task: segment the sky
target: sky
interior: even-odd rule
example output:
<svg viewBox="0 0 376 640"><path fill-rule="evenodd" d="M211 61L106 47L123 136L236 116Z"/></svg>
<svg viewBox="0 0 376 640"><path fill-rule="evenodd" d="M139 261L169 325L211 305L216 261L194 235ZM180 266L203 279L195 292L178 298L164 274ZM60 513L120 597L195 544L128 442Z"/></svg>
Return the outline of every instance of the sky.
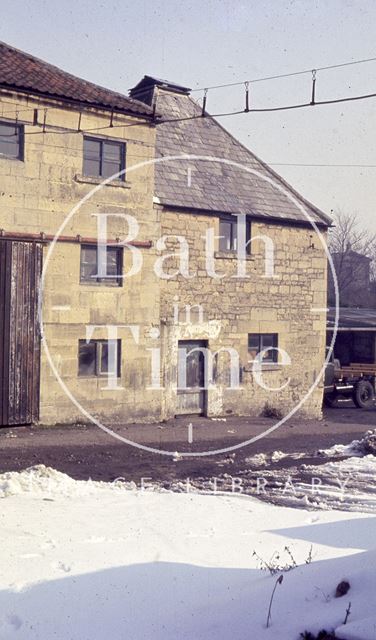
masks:
<svg viewBox="0 0 376 640"><path fill-rule="evenodd" d="M182 2L171 0L106 0L12 0L1 14L0 39L79 76L118 91L125 93L146 74L168 79L193 89L281 74L376 57L376 2L369 0L197 0ZM376 98L367 100L283 112L256 114L242 114L219 119L221 124L279 173L303 195L325 212L338 211L356 213L364 226L375 231L376 128ZM316 100L324 100L376 92L376 61L317 73ZM309 102L311 93L311 73L288 78L250 84L251 106L259 108ZM242 109L244 105L244 85L208 91L206 108L213 113ZM203 91L191 94L202 101ZM290 164L331 166L285 166ZM332 165L375 165L370 167Z"/></svg>

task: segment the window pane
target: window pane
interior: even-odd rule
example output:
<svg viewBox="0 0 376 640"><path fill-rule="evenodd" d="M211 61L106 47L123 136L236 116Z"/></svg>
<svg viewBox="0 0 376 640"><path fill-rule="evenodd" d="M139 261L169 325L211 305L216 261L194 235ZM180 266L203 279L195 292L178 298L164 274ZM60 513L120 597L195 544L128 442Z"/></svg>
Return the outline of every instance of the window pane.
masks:
<svg viewBox="0 0 376 640"><path fill-rule="evenodd" d="M250 240L251 240L251 222L249 221L247 221L246 226L246 242L248 243L246 251L250 256L252 247Z"/></svg>
<svg viewBox="0 0 376 640"><path fill-rule="evenodd" d="M108 371L108 343L104 341L101 345L101 350L100 369L100 373L105 375Z"/></svg>
<svg viewBox="0 0 376 640"><path fill-rule="evenodd" d="M118 173L124 168L123 163L123 153L124 143L104 142L103 145L102 172L102 176L106 178ZM120 175L118 179L124 179L124 175Z"/></svg>
<svg viewBox="0 0 376 640"><path fill-rule="evenodd" d="M18 126L2 123L0 123L0 155L12 158L20 158L20 127Z"/></svg>
<svg viewBox="0 0 376 640"><path fill-rule="evenodd" d="M107 274L110 275L114 276L118 275L118 255L117 248L113 247L107 247Z"/></svg>
<svg viewBox="0 0 376 640"><path fill-rule="evenodd" d="M115 174L119 173L122 169L120 162L116 163L103 160L102 167L102 177L107 178L114 175ZM123 179L124 175L121 175L117 177L120 179Z"/></svg>
<svg viewBox="0 0 376 640"><path fill-rule="evenodd" d="M263 360L271 362L277 362L278 358L278 354L275 350L278 345L278 334L261 334L261 350L268 349L273 349L264 354Z"/></svg>
<svg viewBox="0 0 376 640"><path fill-rule="evenodd" d="M121 276L122 264L122 248L116 247L107 247L107 275L111 277L110 281L115 281L121 282L121 278L118 276Z"/></svg>
<svg viewBox="0 0 376 640"><path fill-rule="evenodd" d="M97 246L81 246L81 256L80 273L80 277L81 281L94 282L96 281L97 267Z"/></svg>
<svg viewBox="0 0 376 640"><path fill-rule="evenodd" d="M248 334L248 351L251 358L253 361L256 357L260 350L260 335L258 334Z"/></svg>
<svg viewBox="0 0 376 640"><path fill-rule="evenodd" d="M262 334L261 337L261 349L269 348L274 346L274 334Z"/></svg>
<svg viewBox="0 0 376 640"><path fill-rule="evenodd" d="M107 161L114 162L120 165L121 159L121 144L117 143L107 142L103 142L103 159Z"/></svg>
<svg viewBox="0 0 376 640"><path fill-rule="evenodd" d="M219 235L222 236L219 240L219 251L229 251L232 249L231 242L231 231L232 223L227 221L223 221L221 220L219 224Z"/></svg>
<svg viewBox="0 0 376 640"><path fill-rule="evenodd" d="M99 372L101 375L105 375L109 373L113 375L120 376L120 340L117 340L116 343L105 341L101 341L101 346L100 367ZM115 351L115 359L114 356L114 347ZM115 363L114 359L117 361Z"/></svg>
<svg viewBox="0 0 376 640"><path fill-rule="evenodd" d="M100 141L91 139L84 138L84 158L90 159L93 160L100 160L101 145Z"/></svg>
<svg viewBox="0 0 376 640"><path fill-rule="evenodd" d="M249 349L255 349L259 350L260 344L260 338L259 334L249 334L248 337L248 343Z"/></svg>
<svg viewBox="0 0 376 640"><path fill-rule="evenodd" d="M87 344L85 340L79 340L79 370L78 372L80 376L96 376L96 346L95 342L91 342Z"/></svg>
<svg viewBox="0 0 376 640"><path fill-rule="evenodd" d="M100 176L100 161L98 160L92 160L84 158L83 165L83 171L84 175L89 176L101 177Z"/></svg>
<svg viewBox="0 0 376 640"><path fill-rule="evenodd" d="M101 145L100 141L84 138L83 149L83 171L84 175L93 176L100 176L101 170L101 165L100 161L101 157Z"/></svg>

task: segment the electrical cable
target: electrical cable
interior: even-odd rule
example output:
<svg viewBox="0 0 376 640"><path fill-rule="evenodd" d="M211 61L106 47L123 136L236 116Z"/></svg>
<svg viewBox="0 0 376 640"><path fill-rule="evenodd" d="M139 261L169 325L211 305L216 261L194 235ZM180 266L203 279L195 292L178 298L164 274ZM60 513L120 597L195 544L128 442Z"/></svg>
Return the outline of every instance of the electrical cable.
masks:
<svg viewBox="0 0 376 640"><path fill-rule="evenodd" d="M196 92L238 86L244 85L247 83L255 83L290 77L312 73L313 70L317 72L335 69L376 61L376 57L364 59L320 67L282 74L251 79L229 83L222 84L203 87L196 89L192 89L192 92Z"/></svg>
<svg viewBox="0 0 376 640"><path fill-rule="evenodd" d="M229 112L224 112L213 114L206 114L202 115L202 113L183 117L162 119L160 120L156 119L154 123L136 122L137 123L104 125L104 126L87 129L67 130L56 130L50 131L42 130L38 131L24 132L25 136L46 134L51 133L60 135L73 134L79 133L83 135L95 131L99 131L117 128L126 128L136 126L142 126L146 124L159 126L165 124L189 121L197 119L211 119L236 115L247 113L259 113L278 112L320 106L343 103L368 99L376 97L376 93L355 96L347 97L342 98L312 102L281 106L277 107L255 108L251 108L246 111L245 109ZM4 134L0 137L13 137L17 134ZM33 126L31 122L29 126Z"/></svg>

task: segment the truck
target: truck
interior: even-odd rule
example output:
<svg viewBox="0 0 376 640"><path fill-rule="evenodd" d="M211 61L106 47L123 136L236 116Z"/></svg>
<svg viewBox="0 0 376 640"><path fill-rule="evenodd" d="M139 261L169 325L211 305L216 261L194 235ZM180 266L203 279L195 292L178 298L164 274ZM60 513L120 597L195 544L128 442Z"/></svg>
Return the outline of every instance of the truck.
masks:
<svg viewBox="0 0 376 640"><path fill-rule="evenodd" d="M325 369L324 388L324 403L326 406L333 407L339 406L341 400L352 400L357 407L363 409L369 409L375 406L375 398L376 364L356 363L351 363L345 366L341 366L340 360L334 358L333 353Z"/></svg>

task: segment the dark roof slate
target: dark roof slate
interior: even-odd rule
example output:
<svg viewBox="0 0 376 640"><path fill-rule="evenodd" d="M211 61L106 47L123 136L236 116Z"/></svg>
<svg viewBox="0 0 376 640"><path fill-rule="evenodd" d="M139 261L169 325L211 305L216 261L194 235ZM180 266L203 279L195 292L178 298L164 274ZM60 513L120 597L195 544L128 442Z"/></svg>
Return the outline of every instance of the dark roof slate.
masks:
<svg viewBox="0 0 376 640"><path fill-rule="evenodd" d="M0 86L12 88L40 95L62 98L112 110L144 116L152 116L152 109L141 102L77 77L25 52L19 50L5 43L0 42Z"/></svg>
<svg viewBox="0 0 376 640"><path fill-rule="evenodd" d="M166 90L159 87L156 90L156 103L158 115L168 122L157 124L157 157L175 156L185 154L218 158L237 163L242 166L212 161L191 158L187 161L175 160L156 164L156 194L161 204L165 205L216 212L245 213L261 218L278 219L300 222L307 222L308 218L285 193L279 190L278 186L287 192L300 203L310 218L319 224L330 225L332 219L308 202L270 168L239 142L214 119L207 117L190 118L201 114L201 108L189 95ZM255 170L259 175L245 171L243 166ZM184 120L173 122L178 118L188 118ZM188 167L190 167L190 181L188 177Z"/></svg>
<svg viewBox="0 0 376 640"><path fill-rule="evenodd" d="M363 254L353 250L348 250L348 249L343 252L334 252L332 253L332 257L334 258L338 257L342 259L345 258L352 259L365 262L372 262L374 258L371 258Z"/></svg>
<svg viewBox="0 0 376 640"><path fill-rule="evenodd" d="M360 329L376 331L376 309L360 308L339 308L339 317L338 330L349 330ZM335 308L330 308L327 317L327 327L329 330L334 329L335 319Z"/></svg>

